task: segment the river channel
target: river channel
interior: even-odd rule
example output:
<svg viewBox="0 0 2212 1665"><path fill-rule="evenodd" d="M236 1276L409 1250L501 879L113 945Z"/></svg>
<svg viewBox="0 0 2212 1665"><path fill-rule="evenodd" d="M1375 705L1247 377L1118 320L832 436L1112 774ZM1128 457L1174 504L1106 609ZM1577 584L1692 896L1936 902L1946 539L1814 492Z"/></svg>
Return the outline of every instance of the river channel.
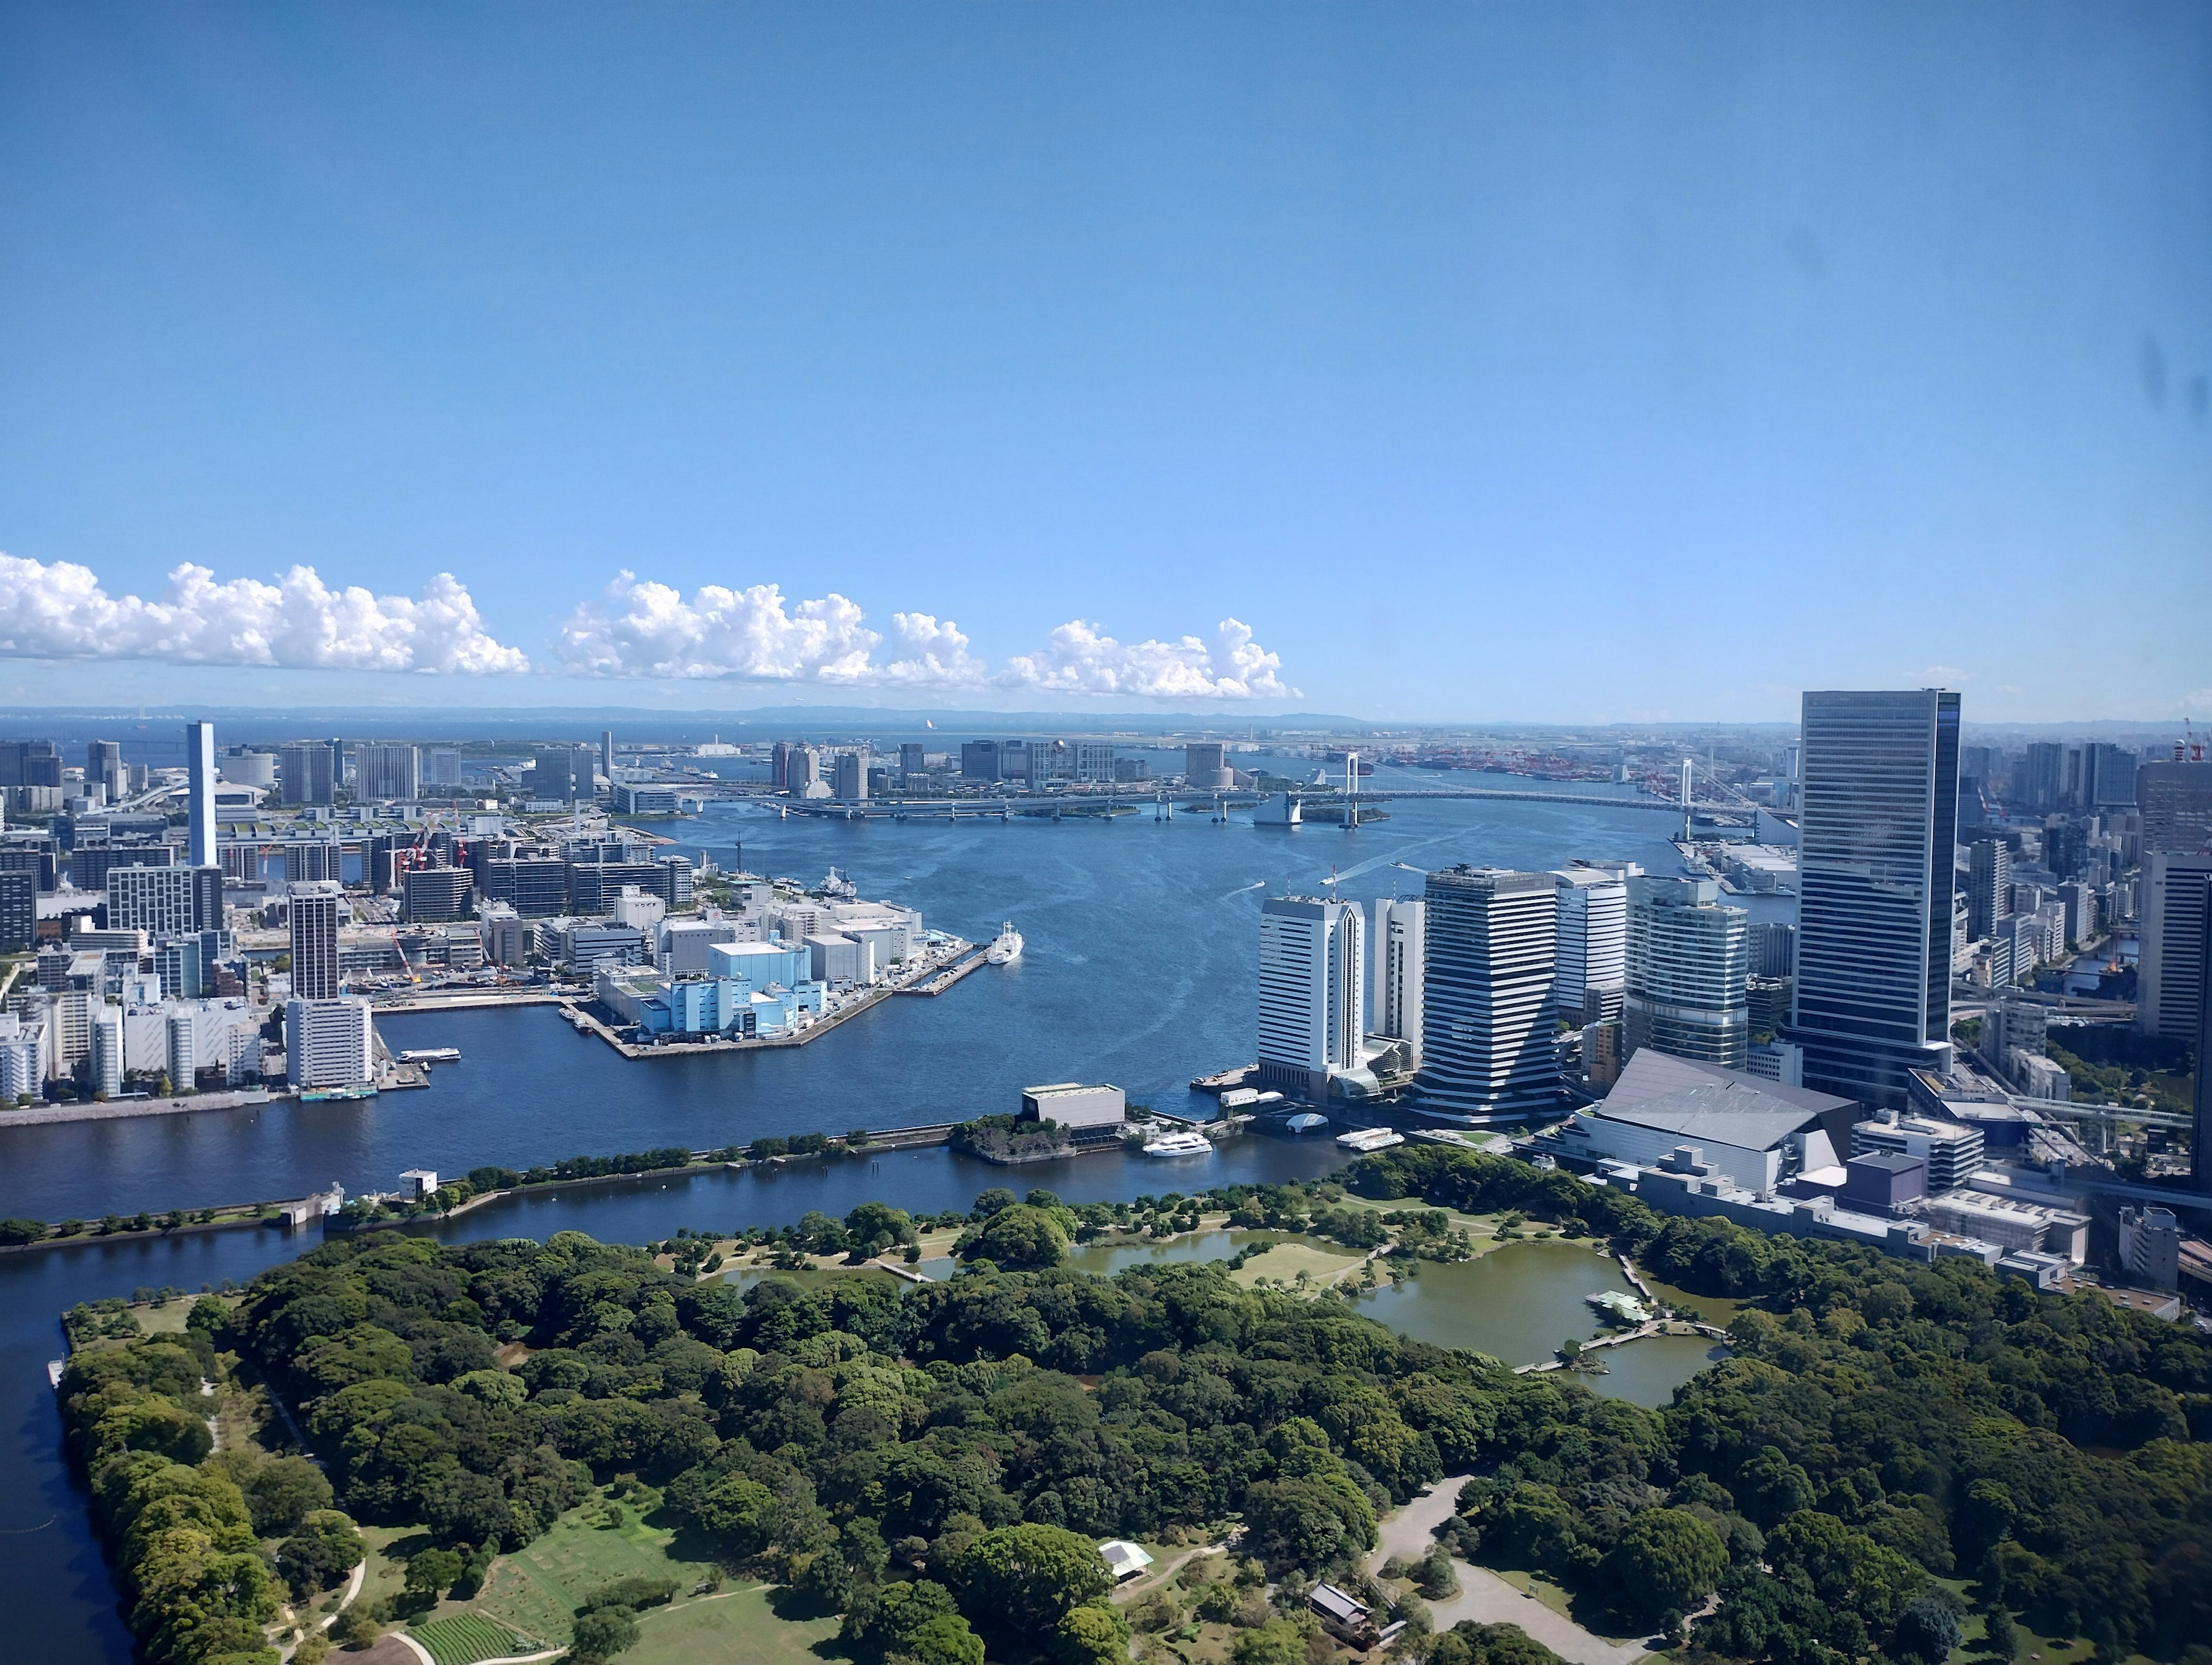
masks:
<svg viewBox="0 0 2212 1665"><path fill-rule="evenodd" d="M1267 893L1318 891L1334 869L1347 898L1418 892L1418 869L1462 862L1550 869L1577 857L1636 860L1655 872L1674 871L1668 815L1528 802L1401 801L1360 829L1213 825L1203 817L1006 824L780 820L755 810L720 807L679 831L722 860L740 843L749 868L813 880L835 864L862 890L920 907L927 924L981 939L1012 917L1028 940L1021 962L970 977L942 998L890 1000L805 1048L629 1063L541 1008L380 1018L392 1046L459 1046L463 1061L437 1069L429 1088L356 1101L0 1130L0 1214L55 1219L300 1195L337 1180L352 1192L392 1188L401 1170L532 1163L675 1144L715 1146L770 1134L913 1125L1014 1109L1021 1087L1041 1080L1111 1080L1164 1109L1194 1108L1188 1079L1252 1057L1258 902ZM131 1656L112 1585L58 1449L59 1425L44 1367L62 1348L56 1314L76 1303L163 1285L190 1290L256 1273L313 1245L317 1235L239 1231L0 1255L0 1601L12 1617L6 1656L26 1665L124 1665ZM870 1196L920 1211L966 1206L988 1185L1045 1186L1079 1201L1328 1172L1340 1160L1333 1144L1249 1137L1206 1158L1164 1163L1115 1154L1006 1170L938 1151L526 1194L502 1200L437 1230L454 1241L575 1229L610 1242L793 1221L811 1207L837 1214ZM1521 1358L1540 1358L1572 1331L1540 1303ZM1362 1303L1384 1322L1386 1298L1407 1311L1447 1280ZM1494 1277L1466 1297L1482 1307L1508 1297ZM1434 786L1436 775L1376 783Z"/></svg>

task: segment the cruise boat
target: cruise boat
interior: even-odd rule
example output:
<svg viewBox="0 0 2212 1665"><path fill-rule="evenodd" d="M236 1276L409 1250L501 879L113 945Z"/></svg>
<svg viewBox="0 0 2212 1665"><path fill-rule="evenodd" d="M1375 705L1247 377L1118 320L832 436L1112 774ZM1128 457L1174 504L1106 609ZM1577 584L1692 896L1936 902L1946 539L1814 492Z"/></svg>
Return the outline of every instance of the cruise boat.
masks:
<svg viewBox="0 0 2212 1665"><path fill-rule="evenodd" d="M459 1048L442 1047L402 1050L398 1055L398 1061L404 1063L423 1063L455 1062L460 1060L461 1054Z"/></svg>
<svg viewBox="0 0 2212 1665"><path fill-rule="evenodd" d="M1386 1127L1372 1127L1354 1130L1337 1136L1336 1141L1341 1148L1360 1154L1367 1154L1406 1143L1403 1135Z"/></svg>
<svg viewBox="0 0 2212 1665"><path fill-rule="evenodd" d="M988 963L994 965L1007 965L1018 959L1024 951L1024 939L1011 921L1002 921L1001 932L987 950L986 957Z"/></svg>
<svg viewBox="0 0 2212 1665"><path fill-rule="evenodd" d="M1163 1158L1210 1154L1213 1149L1212 1142L1202 1134L1193 1131L1185 1130L1164 1133L1144 1145L1142 1148L1146 1156Z"/></svg>

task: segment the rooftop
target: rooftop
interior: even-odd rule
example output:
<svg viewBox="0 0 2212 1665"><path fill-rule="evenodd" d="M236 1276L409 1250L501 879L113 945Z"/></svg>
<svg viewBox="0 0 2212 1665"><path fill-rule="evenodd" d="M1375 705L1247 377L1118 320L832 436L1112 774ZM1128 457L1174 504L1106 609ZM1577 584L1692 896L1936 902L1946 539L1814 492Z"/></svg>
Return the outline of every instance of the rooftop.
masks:
<svg viewBox="0 0 2212 1665"><path fill-rule="evenodd" d="M1817 1121L1822 1115L1850 1108L1853 1101L1687 1060L1644 1048L1632 1056L1605 1100L1583 1114L1679 1134L1686 1140L1724 1144L1753 1150L1766 1149Z"/></svg>

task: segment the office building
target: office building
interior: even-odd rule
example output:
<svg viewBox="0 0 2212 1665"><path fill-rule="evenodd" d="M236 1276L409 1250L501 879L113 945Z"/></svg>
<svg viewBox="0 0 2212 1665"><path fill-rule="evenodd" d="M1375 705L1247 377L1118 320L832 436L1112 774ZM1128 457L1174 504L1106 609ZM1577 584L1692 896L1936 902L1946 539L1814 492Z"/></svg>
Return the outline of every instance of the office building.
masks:
<svg viewBox="0 0 2212 1665"><path fill-rule="evenodd" d="M1066 776L1079 782L1111 784L1115 779L1116 751L1113 743L1091 740L1077 740L1066 743L1065 758Z"/></svg>
<svg viewBox="0 0 2212 1665"><path fill-rule="evenodd" d="M119 743L97 739L88 743L84 782L89 797L96 787L106 803L117 805L127 795L127 777L120 754Z"/></svg>
<svg viewBox="0 0 2212 1665"><path fill-rule="evenodd" d="M789 760L793 749L789 743L779 740L772 744L769 757L769 780L772 789L778 791L787 790L789 785L788 774Z"/></svg>
<svg viewBox="0 0 2212 1665"><path fill-rule="evenodd" d="M2087 812L2098 813L2133 807L2136 802L2136 773L2140 760L2135 750L2109 743L2092 743L2083 747L2082 809Z"/></svg>
<svg viewBox="0 0 2212 1665"><path fill-rule="evenodd" d="M1365 971L1363 917L1358 903L1295 896L1266 898L1260 921L1259 1085L1316 1103L1326 1102L1333 1079L1364 1066L1363 1051Z"/></svg>
<svg viewBox="0 0 2212 1665"><path fill-rule="evenodd" d="M1804 1080L1814 1089L1879 1105L1902 1105L1909 1069L1948 1073L1960 699L1954 692L1927 690L1807 692L1803 696L1804 801L1801 822L1799 922L1793 1024L1784 1039L1804 1047Z"/></svg>
<svg viewBox="0 0 2212 1665"><path fill-rule="evenodd" d="M215 788L218 780L213 725L206 721L195 721L186 724L188 813L186 864L194 868L211 868L217 866Z"/></svg>
<svg viewBox="0 0 2212 1665"><path fill-rule="evenodd" d="M1939 1194L1965 1185L1984 1164L1984 1134L1977 1127L1906 1115L1879 1118L1853 1126L1851 1155L1857 1156L1885 1152L1916 1158L1926 1164L1929 1194Z"/></svg>
<svg viewBox="0 0 2212 1665"><path fill-rule="evenodd" d="M1728 1069L1742 1068L1748 1043L1747 916L1742 909L1720 904L1717 880L1641 876L1627 879L1627 983L1624 1011L1625 1038L1630 1061L1644 1048Z"/></svg>
<svg viewBox="0 0 2212 1665"><path fill-rule="evenodd" d="M548 801L570 801L590 795L589 776L580 781L575 766L577 749L570 745L540 749L535 752L527 786L532 799Z"/></svg>
<svg viewBox="0 0 2212 1665"><path fill-rule="evenodd" d="M420 796L420 754L415 746L379 743L359 745L356 756L355 798L362 801L414 803Z"/></svg>
<svg viewBox="0 0 2212 1665"><path fill-rule="evenodd" d="M1796 931L1796 926L1782 921L1754 921L1748 925L1747 939L1750 975L1765 978L1794 978Z"/></svg>
<svg viewBox="0 0 2212 1665"><path fill-rule="evenodd" d="M189 1012L174 1012L168 1014L166 1022L166 1071L173 1094L190 1094L197 1089L198 1063L194 1015Z"/></svg>
<svg viewBox="0 0 2212 1665"><path fill-rule="evenodd" d="M48 740L0 741L0 787L59 788L62 784L62 760L54 742Z"/></svg>
<svg viewBox="0 0 2212 1665"><path fill-rule="evenodd" d="M1556 884L1551 874L1462 866L1431 872L1425 884L1425 961L1422 1064L1417 1085L1420 1108L1432 1114L1465 1116L1521 1115L1553 1109L1558 1099L1558 1053L1551 994L1557 920Z"/></svg>
<svg viewBox="0 0 2212 1665"><path fill-rule="evenodd" d="M615 742L611 731L603 731L600 739L599 754L599 772L612 782L615 772Z"/></svg>
<svg viewBox="0 0 2212 1665"><path fill-rule="evenodd" d="M1233 783L1233 775L1228 764L1226 746L1219 742L1188 743L1185 747L1185 780L1191 787L1203 789L1229 788Z"/></svg>
<svg viewBox="0 0 2212 1665"><path fill-rule="evenodd" d="M95 1097L112 1098L122 1093L125 1071L125 1037L122 1010L94 994L88 1011L88 1048L92 1088Z"/></svg>
<svg viewBox="0 0 2212 1665"><path fill-rule="evenodd" d="M349 998L295 998L287 1003L285 1023L288 1079L293 1088L306 1090L356 1085L374 1079L371 1012L366 1000Z"/></svg>
<svg viewBox="0 0 2212 1665"><path fill-rule="evenodd" d="M474 876L467 867L433 866L413 869L404 874L403 881L404 910L407 922L450 922L467 918L470 911Z"/></svg>
<svg viewBox="0 0 2212 1665"><path fill-rule="evenodd" d="M926 752L923 745L916 743L902 743L899 747L898 768L901 777L909 777L924 774L927 770Z"/></svg>
<svg viewBox="0 0 2212 1665"><path fill-rule="evenodd" d="M960 775L965 781L992 781L1003 778L1000 742L989 739L963 740L960 746Z"/></svg>
<svg viewBox="0 0 2212 1665"><path fill-rule="evenodd" d="M167 844L131 841L82 843L70 853L70 868L72 884L79 891L105 890L108 885L108 875L112 869L138 866L165 867L173 865L176 851Z"/></svg>
<svg viewBox="0 0 2212 1665"><path fill-rule="evenodd" d="M525 919L557 916L566 911L568 890L568 864L556 856L532 856L488 860L482 864L482 893L486 900L507 902Z"/></svg>
<svg viewBox="0 0 2212 1665"><path fill-rule="evenodd" d="M199 929L195 906L195 869L172 866L117 866L106 874L110 929L142 930L157 938Z"/></svg>
<svg viewBox="0 0 2212 1665"><path fill-rule="evenodd" d="M2178 1289L2181 1233L2178 1218L2172 1210L2154 1206L2124 1206L2118 1212L2119 1256L2132 1282L2168 1292Z"/></svg>
<svg viewBox="0 0 2212 1665"><path fill-rule="evenodd" d="M864 751L844 751L836 754L834 762L833 794L838 799L848 801L864 800L867 796L867 753Z"/></svg>
<svg viewBox="0 0 2212 1665"><path fill-rule="evenodd" d="M1976 842L1970 848L1967 886L1968 933L1977 941L1991 936L1996 921L2011 913L2010 854L2007 846L2002 840L1986 839Z"/></svg>
<svg viewBox="0 0 2212 1665"><path fill-rule="evenodd" d="M2136 1025L2143 1033L2186 1038L2195 1034L2205 976L2203 943L2208 879L2212 879L2212 855L2161 853L2146 854L2142 881L2142 912L2140 938Z"/></svg>
<svg viewBox="0 0 2212 1665"><path fill-rule="evenodd" d="M2136 773L2136 796L2142 818L2142 849L2146 859L2153 853L2195 854L2212 851L2212 763L2178 761L2145 763Z"/></svg>
<svg viewBox="0 0 2212 1665"><path fill-rule="evenodd" d="M463 776L463 753L456 748L428 748L422 752L422 781L424 785L435 787L457 787L461 784Z"/></svg>
<svg viewBox="0 0 2212 1665"><path fill-rule="evenodd" d="M202 939L198 933L165 939L155 945L154 957L160 994L163 1000L198 1000L212 992L213 963L204 955Z"/></svg>
<svg viewBox="0 0 2212 1665"><path fill-rule="evenodd" d="M289 902L292 991L295 998L312 1003L334 1000L341 994L342 981L338 951L340 890L335 883L319 883L293 888Z"/></svg>
<svg viewBox="0 0 2212 1665"><path fill-rule="evenodd" d="M35 944L37 919L38 876L35 871L19 867L0 870L0 953L19 953L29 951Z"/></svg>
<svg viewBox="0 0 2212 1665"><path fill-rule="evenodd" d="M286 745L278 751L278 774L281 801L287 806L331 805L334 801L333 747L327 742L314 742Z"/></svg>
<svg viewBox="0 0 2212 1665"><path fill-rule="evenodd" d="M273 787L277 782L278 757L273 753L240 749L222 757L220 761L219 774L222 783L261 788Z"/></svg>
<svg viewBox="0 0 2212 1665"><path fill-rule="evenodd" d="M795 796L821 796L813 789L824 784L822 781L820 755L811 747L801 746L792 750L786 761L787 788Z"/></svg>
<svg viewBox="0 0 2212 1665"><path fill-rule="evenodd" d="M2199 965L2209 972L2199 979L2192 1125L2191 1172L2194 1188L2201 1193L2212 1193L2212 882L2208 882L2199 943Z"/></svg>
<svg viewBox="0 0 2212 1665"><path fill-rule="evenodd" d="M1568 1023L1582 1025L1621 1018L1627 981L1628 896L1626 870L1578 866L1555 872L1557 912L1553 1000L1557 1013Z"/></svg>
<svg viewBox="0 0 2212 1665"><path fill-rule="evenodd" d="M1423 1025L1424 903L1419 900L1376 900L1371 950L1374 987L1370 1020L1373 1034L1407 1042L1414 1063L1419 1064Z"/></svg>
<svg viewBox="0 0 2212 1665"><path fill-rule="evenodd" d="M2022 759L2014 766L2013 798L2015 808L2039 814L2048 813L2059 808L2063 793L2063 745L2056 742L2036 742L2028 744Z"/></svg>

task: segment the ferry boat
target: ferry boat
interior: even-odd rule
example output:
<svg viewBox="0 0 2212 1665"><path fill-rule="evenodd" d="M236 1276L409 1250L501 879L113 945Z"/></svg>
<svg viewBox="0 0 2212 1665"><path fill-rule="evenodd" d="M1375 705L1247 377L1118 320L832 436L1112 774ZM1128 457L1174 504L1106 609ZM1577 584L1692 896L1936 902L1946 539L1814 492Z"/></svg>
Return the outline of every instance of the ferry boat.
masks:
<svg viewBox="0 0 2212 1665"><path fill-rule="evenodd" d="M1018 959L1024 951L1024 939L1011 921L1003 921L1000 933L986 951L986 961L994 965L1007 965Z"/></svg>
<svg viewBox="0 0 2212 1665"><path fill-rule="evenodd" d="M1406 1143L1404 1136L1387 1127L1373 1127L1354 1130L1337 1136L1336 1142L1340 1147L1358 1154L1367 1154Z"/></svg>
<svg viewBox="0 0 2212 1665"><path fill-rule="evenodd" d="M1144 1145L1143 1152L1149 1157L1165 1158L1210 1154L1213 1149L1212 1142L1202 1134L1193 1131L1183 1130L1164 1133Z"/></svg>
<svg viewBox="0 0 2212 1665"><path fill-rule="evenodd" d="M299 1094L301 1103L319 1103L365 1099L378 1097L379 1088L374 1083L361 1083L349 1085L305 1090Z"/></svg>
<svg viewBox="0 0 2212 1665"><path fill-rule="evenodd" d="M431 1063L459 1061L461 1054L458 1048L444 1047L410 1049L404 1050L398 1054L398 1061L404 1063Z"/></svg>

